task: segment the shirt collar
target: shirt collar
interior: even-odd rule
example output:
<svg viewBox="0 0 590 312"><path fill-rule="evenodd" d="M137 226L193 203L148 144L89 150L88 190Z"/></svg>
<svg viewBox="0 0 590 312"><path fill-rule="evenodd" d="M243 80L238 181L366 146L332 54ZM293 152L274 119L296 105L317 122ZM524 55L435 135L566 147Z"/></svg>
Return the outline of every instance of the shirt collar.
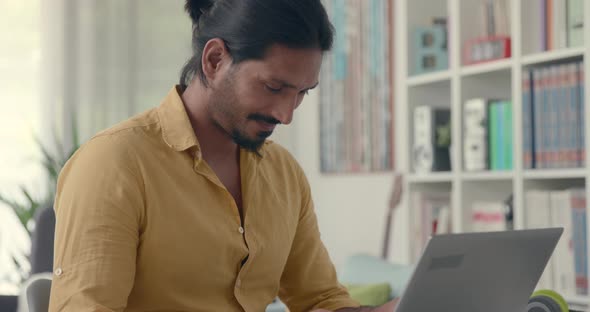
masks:
<svg viewBox="0 0 590 312"><path fill-rule="evenodd" d="M200 147L184 106L181 96L180 86L177 85L172 88L158 109L158 114L162 129L162 135L165 142L173 149L177 151L185 151L194 146L200 155Z"/></svg>
<svg viewBox="0 0 590 312"><path fill-rule="evenodd" d="M162 136L167 145L176 151L185 151L192 148L194 155L200 158L201 152L199 143L191 124L183 102L181 96L182 92L179 85L175 85L169 92L158 109L158 114L162 129ZM257 153L248 152L248 154L258 155L260 159L264 156L266 144L270 143L267 140Z"/></svg>

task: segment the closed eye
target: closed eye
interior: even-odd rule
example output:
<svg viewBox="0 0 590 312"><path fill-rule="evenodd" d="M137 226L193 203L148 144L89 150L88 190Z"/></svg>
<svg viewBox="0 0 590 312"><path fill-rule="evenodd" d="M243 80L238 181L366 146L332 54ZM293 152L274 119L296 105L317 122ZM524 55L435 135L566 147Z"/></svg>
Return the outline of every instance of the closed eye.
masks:
<svg viewBox="0 0 590 312"><path fill-rule="evenodd" d="M272 93L278 93L283 89L281 88L273 88L268 85L265 84L265 88Z"/></svg>

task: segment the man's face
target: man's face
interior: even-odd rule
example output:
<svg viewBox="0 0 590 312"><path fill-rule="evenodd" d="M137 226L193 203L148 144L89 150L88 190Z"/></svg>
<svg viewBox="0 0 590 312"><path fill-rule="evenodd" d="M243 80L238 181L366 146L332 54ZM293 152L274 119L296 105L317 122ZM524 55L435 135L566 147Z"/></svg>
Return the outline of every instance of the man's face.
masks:
<svg viewBox="0 0 590 312"><path fill-rule="evenodd" d="M320 49L293 49L280 45L274 45L269 48L264 59L244 61L237 65L231 65L215 83L211 84L212 94L209 106L210 117L215 124L232 137L235 143L242 147L256 152L264 142L272 133L277 124L289 124L292 119L294 110L300 105L306 93L317 85L322 58L322 53Z"/></svg>

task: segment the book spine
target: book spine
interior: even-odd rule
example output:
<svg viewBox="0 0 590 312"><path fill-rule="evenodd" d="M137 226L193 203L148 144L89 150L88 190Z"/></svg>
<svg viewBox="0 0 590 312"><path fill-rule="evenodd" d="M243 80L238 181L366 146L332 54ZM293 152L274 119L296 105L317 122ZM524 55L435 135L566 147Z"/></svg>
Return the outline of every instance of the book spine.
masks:
<svg viewBox="0 0 590 312"><path fill-rule="evenodd" d="M523 92L522 99L522 104L523 112L522 110L523 124L523 165L525 169L529 169L533 168L533 142L532 131L533 123L532 125L531 88L530 72L523 72L522 83L522 88Z"/></svg>
<svg viewBox="0 0 590 312"><path fill-rule="evenodd" d="M533 69L534 99L533 108L534 106L534 126L535 148L535 168L543 168L543 125L542 121L543 117L543 82L541 73L541 69L537 68Z"/></svg>
<svg viewBox="0 0 590 312"><path fill-rule="evenodd" d="M578 62L579 78L579 82L578 86L579 90L579 96L578 103L579 111L578 115L579 135L579 166L584 167L586 163L586 157L585 134L585 81L585 68L583 63Z"/></svg>
<svg viewBox="0 0 590 312"><path fill-rule="evenodd" d="M569 99L566 103L569 109L568 120L568 164L571 169L579 166L577 158L578 150L578 123L577 118L578 110L577 81L577 66L574 62L568 65L568 93Z"/></svg>
<svg viewBox="0 0 590 312"><path fill-rule="evenodd" d="M489 129L488 129L490 140L489 154L490 164L490 170L499 170L498 157L498 140L499 142L498 135L498 111L496 102L492 102L489 106L489 117L490 115L489 124Z"/></svg>
<svg viewBox="0 0 590 312"><path fill-rule="evenodd" d="M542 17L540 21L540 26L539 24L537 29L543 30L539 32L541 45L540 47L540 51L544 51L548 50L548 39L547 26L548 22L547 15L547 1L549 0L541 0L540 10L540 14Z"/></svg>
<svg viewBox="0 0 590 312"><path fill-rule="evenodd" d="M558 143L559 155L559 168L568 168L567 157L567 117L567 106L568 108L567 99L567 66L561 64L559 67L558 92L559 92L557 101L558 105L558 123L557 127L559 131L559 139Z"/></svg>
<svg viewBox="0 0 590 312"><path fill-rule="evenodd" d="M511 170L513 169L513 132L512 109L512 105L510 101L504 101L504 124L505 128L504 135L504 169Z"/></svg>
<svg viewBox="0 0 590 312"><path fill-rule="evenodd" d="M570 295L575 294L575 282L574 261L573 250L571 246L571 215L570 202L571 192L567 190L565 191L555 191L550 193L551 201L551 211L552 221L551 226L556 227L563 227L564 231L557 245L552 257L554 260L554 278L556 290L561 293Z"/></svg>
<svg viewBox="0 0 590 312"><path fill-rule="evenodd" d="M545 228L550 227L551 221L551 213L549 192L540 190L528 190L525 194L526 203L525 201L526 228L529 229ZM553 288L553 275L554 270L553 262L549 261L538 283L537 288Z"/></svg>
<svg viewBox="0 0 590 312"><path fill-rule="evenodd" d="M557 82L558 75L557 66L551 66L548 73L549 77L548 79L549 87L549 104L548 102L549 110L549 144L550 148L549 161L549 168L557 168L558 150L558 128L557 113L559 106L557 95L558 95Z"/></svg>
<svg viewBox="0 0 590 312"><path fill-rule="evenodd" d="M567 7L568 5L567 14L567 25L568 47L575 47L583 45L584 41L584 0L567 0Z"/></svg>
<svg viewBox="0 0 590 312"><path fill-rule="evenodd" d="M498 149L497 154L498 170L506 170L506 165L504 161L505 147L505 137L506 139L505 132L506 127L505 124L505 104L502 100L496 103L497 109L497 122L498 120L497 129L497 145Z"/></svg>
<svg viewBox="0 0 590 312"><path fill-rule="evenodd" d="M487 126L488 122L487 109L487 101L482 98L475 98L465 102L463 113L463 152L464 166L466 171L486 170L487 166Z"/></svg>
<svg viewBox="0 0 590 312"><path fill-rule="evenodd" d="M588 295L587 244L586 204L585 189L574 190L574 195L571 203L572 209L573 239L575 263L576 285L576 295Z"/></svg>
<svg viewBox="0 0 590 312"><path fill-rule="evenodd" d="M542 120L541 124L542 128L542 143L541 162L542 168L549 168L550 142L551 129L550 126L550 98L549 81L550 73L549 68L546 67L542 69Z"/></svg>
<svg viewBox="0 0 590 312"><path fill-rule="evenodd" d="M554 22L553 17L553 11L554 7L553 3L556 1L561 1L559 0L546 0L546 24L545 26L547 38L546 40L547 44L547 50L553 50L554 48L554 39L553 26Z"/></svg>

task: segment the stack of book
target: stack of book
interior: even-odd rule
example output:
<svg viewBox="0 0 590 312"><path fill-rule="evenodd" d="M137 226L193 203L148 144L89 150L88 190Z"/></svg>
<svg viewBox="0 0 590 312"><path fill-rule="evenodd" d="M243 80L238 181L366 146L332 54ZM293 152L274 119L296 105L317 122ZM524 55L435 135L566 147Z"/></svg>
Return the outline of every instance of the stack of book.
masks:
<svg viewBox="0 0 590 312"><path fill-rule="evenodd" d="M564 227L564 232L541 278L537 287L547 289L556 289L566 295L588 295L587 235L586 214L586 196L585 189L572 188L567 190L559 191L529 190L525 195L526 228Z"/></svg>
<svg viewBox="0 0 590 312"><path fill-rule="evenodd" d="M513 142L512 103L507 100L496 100L481 98L474 98L465 102L463 113L463 151L464 167L466 171L497 170L511 170L513 167Z"/></svg>
<svg viewBox="0 0 590 312"><path fill-rule="evenodd" d="M523 156L524 168L568 168L583 167L585 163L584 86L584 68L583 63L575 62L547 66L529 69L523 76L522 86L523 90Z"/></svg>

